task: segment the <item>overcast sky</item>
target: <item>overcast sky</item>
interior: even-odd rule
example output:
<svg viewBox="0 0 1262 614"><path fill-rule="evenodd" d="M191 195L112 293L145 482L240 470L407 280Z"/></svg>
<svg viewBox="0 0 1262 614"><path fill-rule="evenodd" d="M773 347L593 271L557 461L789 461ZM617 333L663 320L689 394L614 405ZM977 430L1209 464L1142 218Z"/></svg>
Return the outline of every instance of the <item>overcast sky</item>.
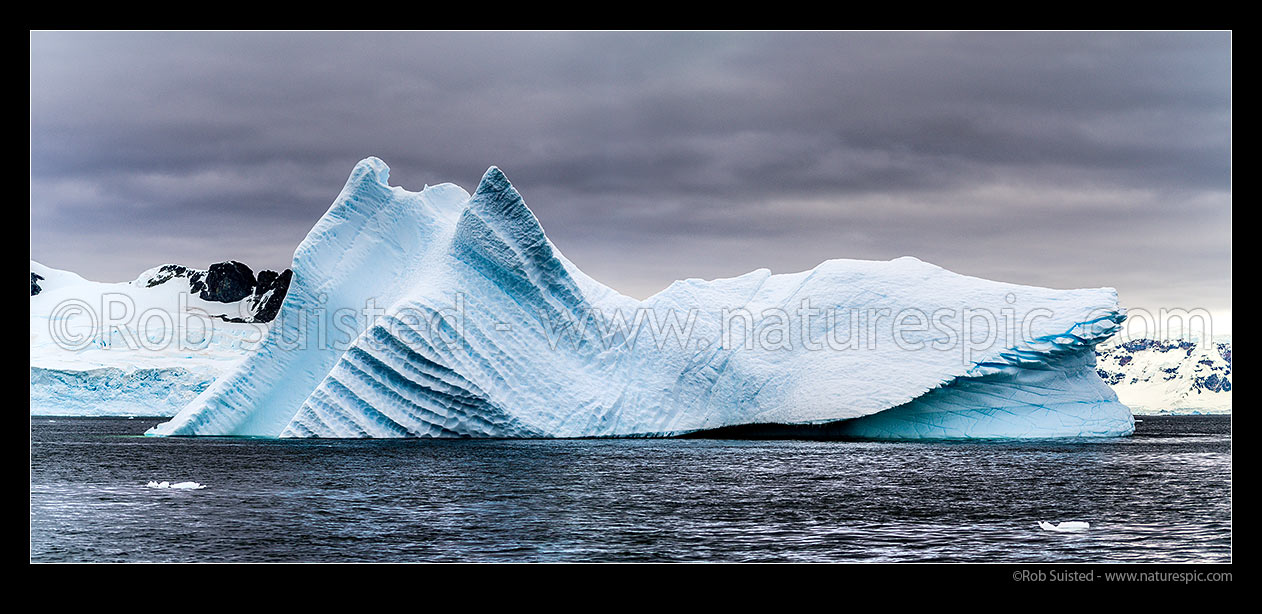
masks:
<svg viewBox="0 0 1262 614"><path fill-rule="evenodd" d="M31 33L31 256L41 263L103 281L130 280L147 268L170 261L199 267L234 258L257 270L287 268L294 249L336 196L357 160L374 154L391 166L391 183L413 189L449 181L471 190L489 165L507 173L558 247L585 272L625 293L644 298L682 277L731 277L763 266L782 273L808 269L829 258L889 259L908 254L970 276L1060 288L1114 286L1131 308L1198 307L1215 311L1217 332L1229 332L1231 293L1231 35L1221 33Z"/></svg>

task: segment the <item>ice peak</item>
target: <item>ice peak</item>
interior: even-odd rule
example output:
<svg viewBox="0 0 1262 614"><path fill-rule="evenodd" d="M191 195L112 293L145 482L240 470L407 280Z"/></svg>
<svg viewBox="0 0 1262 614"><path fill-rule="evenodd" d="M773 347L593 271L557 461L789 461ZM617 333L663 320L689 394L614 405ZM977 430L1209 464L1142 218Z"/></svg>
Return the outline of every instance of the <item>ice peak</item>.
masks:
<svg viewBox="0 0 1262 614"><path fill-rule="evenodd" d="M377 184L384 187L389 187L388 182L390 169L386 163L380 159L374 156L369 156L356 164L348 180L348 185L354 185L369 182Z"/></svg>
<svg viewBox="0 0 1262 614"><path fill-rule="evenodd" d="M520 194L501 170L493 165L487 170L469 202L470 211L506 237L524 238L529 234L529 242L543 241L544 231Z"/></svg>
<svg viewBox="0 0 1262 614"><path fill-rule="evenodd" d="M512 184L501 170L496 166L493 165L488 168L475 191L475 197L481 195L502 192L512 188Z"/></svg>

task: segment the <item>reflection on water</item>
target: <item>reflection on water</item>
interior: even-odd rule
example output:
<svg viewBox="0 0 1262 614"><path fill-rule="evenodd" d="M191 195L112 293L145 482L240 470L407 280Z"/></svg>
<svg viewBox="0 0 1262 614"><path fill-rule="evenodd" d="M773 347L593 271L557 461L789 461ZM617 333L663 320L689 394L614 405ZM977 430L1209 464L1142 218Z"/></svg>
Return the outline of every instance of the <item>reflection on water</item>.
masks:
<svg viewBox="0 0 1262 614"><path fill-rule="evenodd" d="M1131 438L1072 442L944 443L689 440L367 441L137 438L160 420L32 418L31 558L36 561L1087 561L1201 562L1230 560L1230 417L1145 417ZM1086 533L1049 533L1038 530L1037 521L1085 520L1092 524ZM150 480L207 484L204 490L150 489Z"/></svg>

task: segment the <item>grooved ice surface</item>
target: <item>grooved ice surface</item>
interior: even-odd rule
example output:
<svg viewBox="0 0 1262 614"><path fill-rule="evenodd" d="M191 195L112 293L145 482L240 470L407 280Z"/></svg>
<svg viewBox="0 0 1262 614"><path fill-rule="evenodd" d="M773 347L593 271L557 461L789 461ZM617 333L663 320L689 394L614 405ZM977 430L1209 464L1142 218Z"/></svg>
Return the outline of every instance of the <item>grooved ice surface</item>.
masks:
<svg viewBox="0 0 1262 614"><path fill-rule="evenodd" d="M473 196L448 183L413 193L387 184L388 167L371 157L358 164L340 195L294 253L294 278L280 316L260 349L151 434L307 437L530 437L665 436L749 424L814 425L844 422L857 435L883 438L1119 436L1133 431L1133 419L1095 372L1093 346L1113 334L1123 318L1113 289L1055 290L987 281L956 274L909 257L886 262L831 260L805 272L776 275L762 269L731 279L679 281L644 302L622 295L586 276L556 250L515 188L497 168L489 169ZM943 329L903 330L904 343L894 343L890 320L910 307L926 314L984 311L1027 323L1028 333L965 355L959 346L936 350ZM610 323L620 314L628 324L643 317L638 335ZM376 317L332 318L342 309L359 315L379 307ZM844 343L854 331L867 337L857 350ZM838 346L818 347L830 333Z"/></svg>

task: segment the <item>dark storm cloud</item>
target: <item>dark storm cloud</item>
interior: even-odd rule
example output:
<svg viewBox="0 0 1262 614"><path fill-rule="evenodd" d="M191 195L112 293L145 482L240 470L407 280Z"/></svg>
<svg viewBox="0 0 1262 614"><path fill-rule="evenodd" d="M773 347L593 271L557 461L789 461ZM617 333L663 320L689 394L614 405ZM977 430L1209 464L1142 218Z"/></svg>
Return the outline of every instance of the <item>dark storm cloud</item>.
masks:
<svg viewBox="0 0 1262 614"><path fill-rule="evenodd" d="M1130 304L1230 308L1230 34L1216 33L50 33L31 35L31 158L32 258L93 277L124 280L157 263L175 261L198 265L233 257L257 267L285 267L293 249L335 196L356 160L375 154L392 166L392 183L412 189L449 180L471 190L486 167L496 163L509 174L559 246L588 273L626 292L645 297L676 278L726 276L765 266L779 272L801 270L833 257L885 259L908 254L972 275L1061 287L1113 285Z"/></svg>

